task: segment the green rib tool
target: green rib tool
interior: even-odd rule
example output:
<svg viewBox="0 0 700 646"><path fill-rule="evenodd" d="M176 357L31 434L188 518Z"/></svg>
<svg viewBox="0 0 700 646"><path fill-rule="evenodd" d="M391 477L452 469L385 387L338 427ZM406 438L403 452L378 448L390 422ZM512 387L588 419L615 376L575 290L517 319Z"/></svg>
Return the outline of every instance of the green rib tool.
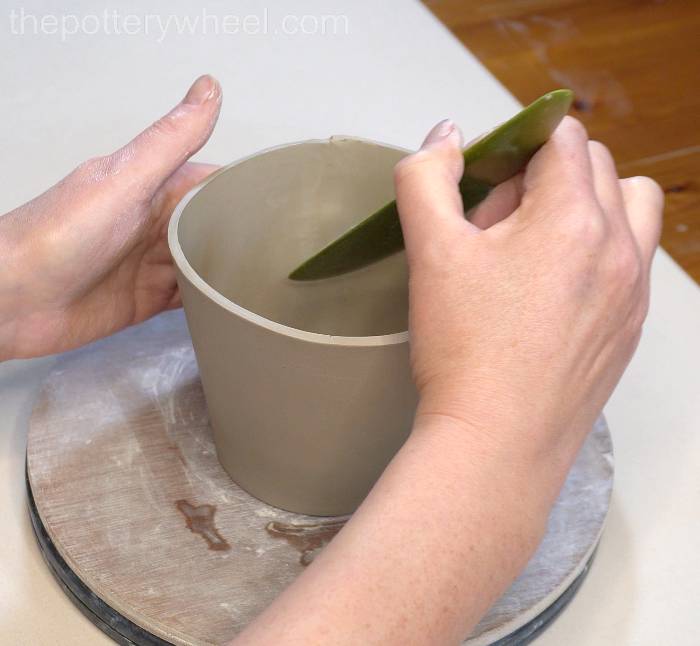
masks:
<svg viewBox="0 0 700 646"><path fill-rule="evenodd" d="M522 170L533 155L549 138L568 111L574 94L565 88L546 93L509 120L488 133L464 150L465 172L460 184L460 191L463 197L465 212L480 203L496 185L512 177ZM388 204L356 225L294 270L288 277L294 281L308 281L326 278L352 271L377 261L403 249L404 244L396 202Z"/></svg>

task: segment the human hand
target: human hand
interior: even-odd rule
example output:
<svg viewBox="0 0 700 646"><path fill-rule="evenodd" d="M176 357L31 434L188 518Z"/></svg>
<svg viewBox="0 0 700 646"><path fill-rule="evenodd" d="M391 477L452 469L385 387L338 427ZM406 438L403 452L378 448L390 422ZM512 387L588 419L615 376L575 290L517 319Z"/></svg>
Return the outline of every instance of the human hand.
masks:
<svg viewBox="0 0 700 646"><path fill-rule="evenodd" d="M0 218L0 249L4 266L0 281L0 359L33 357L71 349L144 320L164 310L181 305L167 240L167 225L174 206L187 191L215 170L214 166L185 162L207 142L218 117L222 96L220 86L212 77L199 77L180 104L122 148L110 155L88 160L44 194Z"/></svg>
<svg viewBox="0 0 700 646"><path fill-rule="evenodd" d="M419 152L401 161L396 170L396 187L410 271L410 334L413 372L420 396L416 427L431 417L490 434L493 442L508 442L559 457L567 466L619 380L638 343L649 300L649 271L660 234L663 194L654 181L644 177L618 180L613 159L603 144L589 141L583 125L568 116L543 148L532 159L525 172L500 186L465 220L458 185L463 169L460 132L448 122L436 126Z"/></svg>
<svg viewBox="0 0 700 646"><path fill-rule="evenodd" d="M573 459L635 349L647 308L650 264L658 242L662 205L661 190L647 177L618 181L612 159L604 146L590 141L578 121L566 119L521 175L501 185L465 221L458 185L463 169L459 132L448 123L435 127L420 152L403 160L396 169L397 196L409 266L411 363L421 397L413 431L351 520L305 571L234 643L315 643L320 635L332 634L336 643L419 644L459 644L528 563L541 538L553 503ZM420 532L411 530L420 518Z"/></svg>

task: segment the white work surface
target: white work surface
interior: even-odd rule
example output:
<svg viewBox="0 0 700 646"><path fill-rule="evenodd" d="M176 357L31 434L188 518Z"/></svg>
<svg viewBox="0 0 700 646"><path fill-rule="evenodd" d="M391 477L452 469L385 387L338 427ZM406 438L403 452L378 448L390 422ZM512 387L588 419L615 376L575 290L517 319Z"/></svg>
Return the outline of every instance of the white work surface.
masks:
<svg viewBox="0 0 700 646"><path fill-rule="evenodd" d="M8 211L57 181L83 159L111 151L172 106L196 76L207 71L221 80L225 98L218 129L198 159L226 163L273 144L346 133L415 148L430 125L448 116L460 122L468 139L513 114L518 104L422 6L410 0L353 0L328 2L310 0L294 2L208 2L208 14L260 15L268 5L271 32L286 14L346 14L348 35L212 34L169 34L159 43L159 33L75 35L62 42L60 35L33 34L33 24L25 19L24 35L12 34L9 9L0 9L0 68L4 86L0 98L0 213ZM700 291L662 251L654 266L652 306L641 347L606 411L616 444L617 476L608 526L591 573L569 608L537 642L543 646L697 644L698 581L700 562ZM27 421L33 399L52 359L8 363L0 369L0 644L41 646L110 644L110 640L77 611L53 579L36 546L25 507L24 460ZM184 2L81 2L70 3L70 14L128 13L191 16L201 15L201 5ZM22 2L26 14L60 14L54 2ZM94 31L94 21L88 18L87 31Z"/></svg>

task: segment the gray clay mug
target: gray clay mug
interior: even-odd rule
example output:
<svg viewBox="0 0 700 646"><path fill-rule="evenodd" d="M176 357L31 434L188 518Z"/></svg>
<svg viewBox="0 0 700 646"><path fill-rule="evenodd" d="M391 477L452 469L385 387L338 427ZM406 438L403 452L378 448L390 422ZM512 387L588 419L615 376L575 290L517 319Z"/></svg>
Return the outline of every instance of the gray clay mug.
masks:
<svg viewBox="0 0 700 646"><path fill-rule="evenodd" d="M293 268L365 216L393 199L392 170L407 151L369 141L346 137L273 147L223 168L185 196L176 209L169 226L169 245L176 265L179 286L201 376L219 460L234 481L257 498L282 509L312 515L345 515L354 511L408 435L418 399L410 374L407 325L407 267L403 252L354 273L322 281L297 284L286 277Z"/></svg>

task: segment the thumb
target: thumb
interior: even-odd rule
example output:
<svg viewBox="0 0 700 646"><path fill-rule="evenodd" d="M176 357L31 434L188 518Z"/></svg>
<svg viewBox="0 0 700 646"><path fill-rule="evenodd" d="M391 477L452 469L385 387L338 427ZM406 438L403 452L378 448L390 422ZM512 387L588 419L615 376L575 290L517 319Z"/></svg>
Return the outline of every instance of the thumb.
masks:
<svg viewBox="0 0 700 646"><path fill-rule="evenodd" d="M188 159L204 146L211 135L219 114L222 97L221 86L212 76L204 75L196 80L180 103L174 107L171 111L134 138L131 142L111 155L111 163L120 168L119 172L125 175L145 190L154 191Z"/></svg>
<svg viewBox="0 0 700 646"><path fill-rule="evenodd" d="M409 260L441 247L442 242L453 237L466 226L472 227L464 218L463 205L458 183L463 175L464 163L461 147L462 133L452 121L446 120L434 127L418 152L402 159L396 167L394 175L398 206L405 245Z"/></svg>

